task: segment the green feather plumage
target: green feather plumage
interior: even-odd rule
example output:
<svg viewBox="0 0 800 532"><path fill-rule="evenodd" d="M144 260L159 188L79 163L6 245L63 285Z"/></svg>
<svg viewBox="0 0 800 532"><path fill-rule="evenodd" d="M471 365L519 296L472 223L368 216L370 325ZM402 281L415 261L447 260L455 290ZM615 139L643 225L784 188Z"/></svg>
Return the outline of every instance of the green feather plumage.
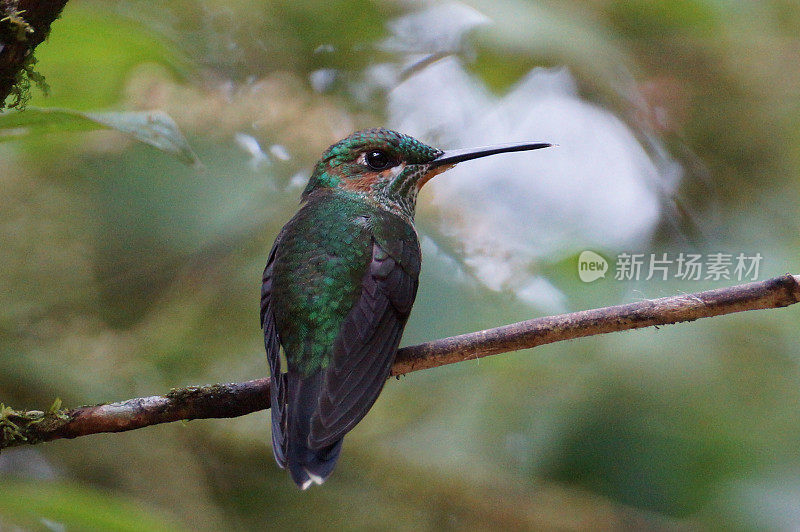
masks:
<svg viewBox="0 0 800 532"><path fill-rule="evenodd" d="M303 374L309 374L328 365L332 347L344 319L361 295L363 278L371 261L373 239L381 244L399 262L404 260L400 251L394 252L399 241L418 248L416 233L412 226L400 217L354 194L338 189L323 188L309 194L304 205L286 226L277 241L273 270L273 297L276 321L289 365ZM419 271L418 259L416 263L406 267Z"/></svg>

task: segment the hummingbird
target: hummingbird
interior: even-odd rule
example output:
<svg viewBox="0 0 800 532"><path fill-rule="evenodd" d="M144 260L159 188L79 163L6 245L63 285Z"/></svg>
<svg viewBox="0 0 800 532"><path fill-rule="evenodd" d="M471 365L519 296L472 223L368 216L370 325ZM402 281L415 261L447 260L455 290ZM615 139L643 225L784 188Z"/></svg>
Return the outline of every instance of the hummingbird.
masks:
<svg viewBox="0 0 800 532"><path fill-rule="evenodd" d="M358 131L329 147L318 161L303 192L299 210L281 230L269 254L262 281L260 313L270 374L271 426L274 457L281 468L287 468L292 479L301 490L322 483L331 475L340 454L344 435L360 421L376 401L389 375L401 337L416 295L422 255L413 220L418 192L431 178L464 161L502 153L540 149L551 145L546 143L512 144L445 152L404 134L381 128Z"/></svg>

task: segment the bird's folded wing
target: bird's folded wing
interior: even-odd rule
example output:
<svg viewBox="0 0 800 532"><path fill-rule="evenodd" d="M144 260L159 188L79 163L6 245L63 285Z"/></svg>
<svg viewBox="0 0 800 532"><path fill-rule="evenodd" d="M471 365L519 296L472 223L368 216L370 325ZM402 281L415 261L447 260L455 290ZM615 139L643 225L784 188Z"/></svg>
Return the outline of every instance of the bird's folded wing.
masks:
<svg viewBox="0 0 800 532"><path fill-rule="evenodd" d="M376 400L390 372L403 331L417 291L420 258L417 240L396 241L386 246L392 248L391 255L378 243L373 241L372 260L363 278L361 296L346 317L334 343L332 360L326 369L317 411L312 418L309 446L318 449L334 443L361 420Z"/></svg>
<svg viewBox="0 0 800 532"><path fill-rule="evenodd" d="M280 341L271 302L272 296L272 273L276 246L273 246L262 278L261 301L261 324L264 334L266 352L271 374L270 385L270 403L272 423L272 431L273 449L276 460L282 467L286 467L287 431L286 387L286 376L280 372Z"/></svg>

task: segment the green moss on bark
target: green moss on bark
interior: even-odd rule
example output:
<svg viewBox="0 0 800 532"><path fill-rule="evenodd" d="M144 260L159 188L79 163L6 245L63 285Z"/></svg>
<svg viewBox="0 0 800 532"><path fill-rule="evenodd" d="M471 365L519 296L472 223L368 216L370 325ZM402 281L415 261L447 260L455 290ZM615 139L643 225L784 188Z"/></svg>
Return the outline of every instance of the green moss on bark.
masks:
<svg viewBox="0 0 800 532"><path fill-rule="evenodd" d="M70 419L65 410L60 409L61 403L60 399L56 399L54 403L47 412L37 410L19 411L0 403L0 449L26 444L35 444L43 441L43 436L54 431Z"/></svg>
<svg viewBox="0 0 800 532"><path fill-rule="evenodd" d="M43 35L33 35L37 32L32 25L24 18L25 10L18 10L18 0L0 0L0 53L7 48L6 53L18 56L16 67L11 63L11 72L5 73L6 79L12 82L8 96L11 100L5 107L23 109L30 99L31 87L36 86L46 94L50 91L43 76L35 70L36 59L33 54L33 49L47 36ZM0 111L4 106L0 101ZM0 69L4 66L0 61Z"/></svg>

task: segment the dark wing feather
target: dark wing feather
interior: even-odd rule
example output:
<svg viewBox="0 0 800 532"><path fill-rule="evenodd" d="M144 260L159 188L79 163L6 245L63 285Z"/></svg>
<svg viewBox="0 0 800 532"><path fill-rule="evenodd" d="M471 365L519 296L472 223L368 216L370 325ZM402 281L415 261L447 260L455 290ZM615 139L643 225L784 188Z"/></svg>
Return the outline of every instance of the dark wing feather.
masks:
<svg viewBox="0 0 800 532"><path fill-rule="evenodd" d="M334 443L361 420L376 400L390 372L403 331L417 291L420 256L418 243L415 238L407 242L393 241L391 255L377 242L373 241L372 260L363 279L361 296L347 316L334 343L332 361L326 369L317 411L311 421L311 429L308 439L311 448L319 449Z"/></svg>
<svg viewBox="0 0 800 532"><path fill-rule="evenodd" d="M272 294L272 280L273 264L276 246L274 246L269 256L262 280L260 316L261 324L264 333L265 345L271 375L270 382L270 393L273 449L276 460L280 466L285 468L288 443L287 432L287 376L280 371L280 341L271 302Z"/></svg>

